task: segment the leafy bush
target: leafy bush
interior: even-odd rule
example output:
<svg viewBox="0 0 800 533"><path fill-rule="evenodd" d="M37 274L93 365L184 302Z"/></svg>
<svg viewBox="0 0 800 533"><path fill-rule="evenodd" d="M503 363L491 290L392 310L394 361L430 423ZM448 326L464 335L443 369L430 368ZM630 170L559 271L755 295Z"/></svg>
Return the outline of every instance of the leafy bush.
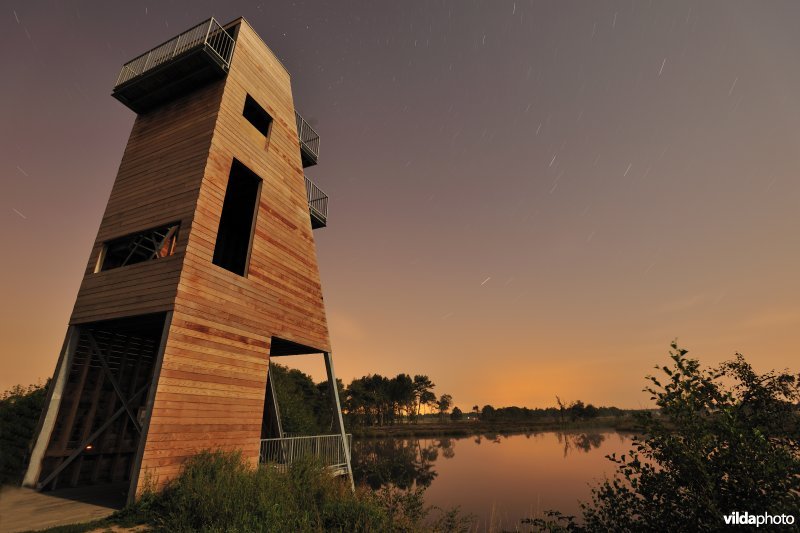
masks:
<svg viewBox="0 0 800 533"><path fill-rule="evenodd" d="M686 357L687 351L672 343L671 366L657 367L666 377L647 376L650 384L646 389L661 411L657 415L648 412L641 415L645 435L633 440L634 449L622 457L609 456L617 465L617 475L594 489L591 504L583 504L584 524L580 527L570 518L555 513L547 520L535 520L539 526L549 530L628 531L716 531L725 529L724 516L734 512L777 515L796 512L800 507L800 429L798 410L800 398L800 376L774 371L758 375L740 353L714 370L702 370L699 361Z"/></svg>
<svg viewBox="0 0 800 533"><path fill-rule="evenodd" d="M713 370L702 370L698 360L686 358L687 351L672 343L672 368L665 366L660 369L666 377L663 385L657 377L648 376L651 385L646 388L661 409L661 417L648 416L645 421L647 437L634 441L635 450L628 457L612 458L618 463L618 472L627 483L606 482L594 493L593 506L586 509L587 526L598 528L613 525L639 529L659 530L666 524L683 529L711 531L724 528L723 515L736 511L779 514L800 508L800 466L797 403L800 399L800 380L791 374L771 372L757 375L741 354Z"/></svg>
<svg viewBox="0 0 800 533"><path fill-rule="evenodd" d="M20 483L24 473L25 461L32 438L46 398L47 384L24 387L18 385L11 389L0 394L0 484L13 483Z"/></svg>
<svg viewBox="0 0 800 533"><path fill-rule="evenodd" d="M387 488L377 493L363 487L353 493L348 483L332 477L316 463L296 463L287 474L265 467L254 469L245 462L239 453L204 452L189 460L180 475L160 493L148 492L134 505L116 518L127 523L145 521L159 531L181 532L198 531L250 532L319 531L365 532L468 531L472 521L453 510L431 518L433 508L424 507L421 491L401 492Z"/></svg>

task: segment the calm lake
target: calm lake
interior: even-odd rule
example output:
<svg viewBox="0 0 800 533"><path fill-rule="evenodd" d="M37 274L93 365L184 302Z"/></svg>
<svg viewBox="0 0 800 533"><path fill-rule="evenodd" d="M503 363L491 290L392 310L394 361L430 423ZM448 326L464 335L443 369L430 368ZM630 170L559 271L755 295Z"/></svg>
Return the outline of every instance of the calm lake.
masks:
<svg viewBox="0 0 800 533"><path fill-rule="evenodd" d="M353 465L356 482L365 482L376 489L388 483L401 488L428 487L425 494L426 504L448 508L460 505L462 510L477 516L481 531L491 523L495 529L526 530L519 520L528 517L540 517L547 509L557 509L566 514L579 514L579 501L590 500L590 486L613 474L615 465L604 456L613 453L627 453L631 446L631 435L608 430L593 430L589 432L561 432L555 431L505 436L476 436L452 438L426 438L358 439L353 442Z"/></svg>

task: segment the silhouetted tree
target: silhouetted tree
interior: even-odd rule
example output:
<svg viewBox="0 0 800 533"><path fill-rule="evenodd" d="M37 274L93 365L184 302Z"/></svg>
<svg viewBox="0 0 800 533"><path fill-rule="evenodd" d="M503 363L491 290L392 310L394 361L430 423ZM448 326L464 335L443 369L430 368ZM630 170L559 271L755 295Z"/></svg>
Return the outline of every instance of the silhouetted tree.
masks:
<svg viewBox="0 0 800 533"><path fill-rule="evenodd" d="M562 424L564 423L565 419L565 414L567 409L566 406L561 400L559 396L556 396L557 403L559 410L560 417Z"/></svg>
<svg viewBox="0 0 800 533"><path fill-rule="evenodd" d="M404 416L412 420L418 416L424 406L436 404L436 397L432 390L434 385L427 376L417 375L412 379L409 375L402 373L391 379L374 374L352 380L344 392L344 406L349 423L361 425L377 425L394 424Z"/></svg>
<svg viewBox="0 0 800 533"><path fill-rule="evenodd" d="M583 411L583 418L589 419L599 417L599 409L590 403L586 405Z"/></svg>
<svg viewBox="0 0 800 533"><path fill-rule="evenodd" d="M394 418L399 419L403 416L403 412L407 417L414 407L415 396L414 393L414 384L412 378L405 373L401 373L391 380L389 385L390 389L390 400L391 398L394 414Z"/></svg>
<svg viewBox="0 0 800 533"><path fill-rule="evenodd" d="M452 396L448 394L442 394L436 403L437 408L439 413L440 419L443 419L445 415L450 408L452 404Z"/></svg>
<svg viewBox="0 0 800 533"><path fill-rule="evenodd" d="M569 415L571 420L574 421L583 418L585 407L584 403L579 400L572 403L568 409Z"/></svg>
<svg viewBox="0 0 800 533"><path fill-rule="evenodd" d="M413 386L416 403L416 410L412 418L415 419L420 415L422 407L435 401L436 398L432 391L435 386L428 376L424 375L415 375L413 379Z"/></svg>
<svg viewBox="0 0 800 533"><path fill-rule="evenodd" d="M431 407L435 405L437 401L436 394L432 391L424 391L420 397L419 402L420 407ZM417 413L420 414L420 412Z"/></svg>

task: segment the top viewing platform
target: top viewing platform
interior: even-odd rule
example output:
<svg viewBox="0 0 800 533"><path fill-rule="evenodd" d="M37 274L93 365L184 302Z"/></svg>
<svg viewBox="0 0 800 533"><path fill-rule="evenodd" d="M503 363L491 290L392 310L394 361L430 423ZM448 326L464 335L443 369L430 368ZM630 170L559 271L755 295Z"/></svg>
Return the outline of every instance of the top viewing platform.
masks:
<svg viewBox="0 0 800 533"><path fill-rule="evenodd" d="M144 113L209 81L226 77L235 45L235 38L212 17L130 61L123 66L116 81L112 95L136 113Z"/></svg>

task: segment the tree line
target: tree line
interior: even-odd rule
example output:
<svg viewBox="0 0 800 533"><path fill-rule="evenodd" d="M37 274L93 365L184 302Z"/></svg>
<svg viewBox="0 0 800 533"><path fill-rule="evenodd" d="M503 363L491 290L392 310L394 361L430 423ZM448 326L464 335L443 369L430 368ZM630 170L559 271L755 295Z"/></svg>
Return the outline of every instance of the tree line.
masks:
<svg viewBox="0 0 800 533"><path fill-rule="evenodd" d="M532 408L512 406L496 408L491 405L486 405L482 408L476 405L472 407L472 413L481 420L488 421L520 421L549 420L565 422L570 421L586 420L601 417L621 417L631 412L615 407L597 407L590 403L586 404L580 400L569 403L563 402L560 397L556 396L556 406L544 408Z"/></svg>
<svg viewBox="0 0 800 533"><path fill-rule="evenodd" d="M480 406L476 405L466 414L458 407L454 407L452 395L444 393L437 396L434 383L428 375L400 373L393 377L373 374L354 379L345 387L339 379L337 384L346 426L351 427L383 426L405 423L417 423L423 418L436 417L442 420L447 418L457 421L466 417L488 422L527 422L532 421L571 422L603 417L622 417L632 412L615 407L598 407L582 401L565 402L557 396L555 406L544 408ZM327 381L315 384L312 378L303 372L272 363L270 372L273 377L284 431L290 433L326 432L333 429L333 411Z"/></svg>
<svg viewBox="0 0 800 533"><path fill-rule="evenodd" d="M389 425L404 421L416 423L426 410L435 411L442 418L446 416L454 402L451 394L442 394L438 397L434 392L435 385L427 375L414 375L413 379L409 374L401 373L392 378L385 377L379 374L373 374L352 380L345 390L345 398L343 408L351 424L362 425Z"/></svg>
<svg viewBox="0 0 800 533"><path fill-rule="evenodd" d="M448 415L453 404L452 395L444 393L438 396L434 393L435 385L428 376L401 373L392 378L374 374L354 379L345 387L340 379L337 384L346 426L365 426L388 425L404 422L416 424L423 415L434 413L443 418ZM310 376L296 369L292 369L273 363L270 370L276 393L284 433L308 434L316 432L328 432L334 428L333 411L328 382L315 383Z"/></svg>

